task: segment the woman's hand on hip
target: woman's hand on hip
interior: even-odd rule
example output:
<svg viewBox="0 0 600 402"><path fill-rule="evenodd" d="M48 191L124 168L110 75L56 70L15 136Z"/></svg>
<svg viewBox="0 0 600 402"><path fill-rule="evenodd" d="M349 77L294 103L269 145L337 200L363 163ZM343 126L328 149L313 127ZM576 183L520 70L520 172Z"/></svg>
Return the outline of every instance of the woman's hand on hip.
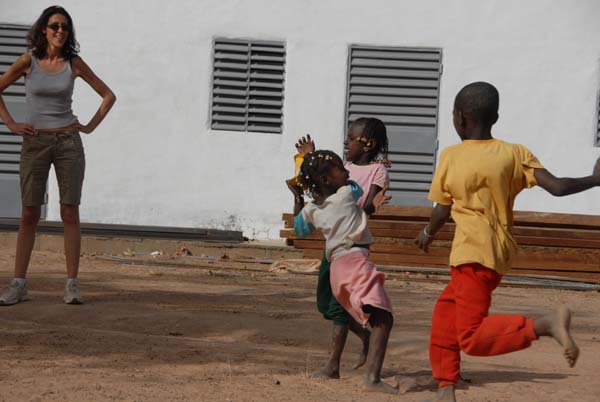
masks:
<svg viewBox="0 0 600 402"><path fill-rule="evenodd" d="M7 124L7 126L12 133L23 136L24 135L34 135L35 131L34 127L30 124L22 123L18 123L12 122L14 123Z"/></svg>
<svg viewBox="0 0 600 402"><path fill-rule="evenodd" d="M78 121L71 126L73 129L85 134L90 134L93 132L93 128L89 127L89 125L84 125L80 123Z"/></svg>

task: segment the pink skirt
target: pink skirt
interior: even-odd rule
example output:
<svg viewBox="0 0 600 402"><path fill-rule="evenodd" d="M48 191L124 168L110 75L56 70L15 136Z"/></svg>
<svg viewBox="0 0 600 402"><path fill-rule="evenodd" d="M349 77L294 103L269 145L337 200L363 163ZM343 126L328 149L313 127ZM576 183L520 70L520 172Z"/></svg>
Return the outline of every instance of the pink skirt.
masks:
<svg viewBox="0 0 600 402"><path fill-rule="evenodd" d="M363 326L367 324L370 314L364 311L362 307L368 305L392 312L392 304L384 288L384 275L376 270L375 266L372 262L368 260L369 251L365 249L361 249L338 257L335 257L331 263L330 274L330 280L333 293L337 300L344 308L357 322Z"/></svg>

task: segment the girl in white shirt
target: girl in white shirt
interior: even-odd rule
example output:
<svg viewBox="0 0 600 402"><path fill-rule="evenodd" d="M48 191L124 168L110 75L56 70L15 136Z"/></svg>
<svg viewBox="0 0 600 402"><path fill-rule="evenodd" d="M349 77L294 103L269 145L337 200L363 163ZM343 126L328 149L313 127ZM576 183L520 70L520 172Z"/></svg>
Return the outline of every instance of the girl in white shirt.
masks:
<svg viewBox="0 0 600 402"><path fill-rule="evenodd" d="M369 345L364 383L367 390L395 393L397 389L381 381L381 370L393 321L391 302L384 288L384 275L378 272L373 263L368 260L369 246L372 242L372 237L367 227L367 215L356 203L363 193L362 189L354 182L349 179L349 173L338 155L330 151L317 151L306 155L300 169L299 178L302 184L310 193L314 200L305 205L301 187L288 184L295 197L294 216L294 228L297 236L306 236L316 229L320 230L325 238L327 259L331 262L330 282L336 299L361 326L369 324L372 329Z"/></svg>

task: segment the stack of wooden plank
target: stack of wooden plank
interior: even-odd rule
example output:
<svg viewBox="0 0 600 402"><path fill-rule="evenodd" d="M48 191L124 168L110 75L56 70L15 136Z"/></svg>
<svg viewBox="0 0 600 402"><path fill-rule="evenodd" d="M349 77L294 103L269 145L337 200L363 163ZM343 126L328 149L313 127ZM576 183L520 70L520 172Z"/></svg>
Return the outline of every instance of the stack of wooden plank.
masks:
<svg viewBox="0 0 600 402"><path fill-rule="evenodd" d="M512 275L555 277L596 283L600 282L600 216L541 213L537 212L515 212L513 233L519 245L519 251L513 266ZM429 219L431 207L413 207L385 206L381 211L371 217L369 227L374 237L374 243L371 247L371 258L376 264L412 267L447 267L454 230L454 224L450 222L438 233L427 255L414 245L413 240ZM281 237L286 238L288 245L304 250L304 258L321 258L324 245L323 236L317 231L307 238L297 238L293 233L293 214L283 214L284 228L281 232Z"/></svg>

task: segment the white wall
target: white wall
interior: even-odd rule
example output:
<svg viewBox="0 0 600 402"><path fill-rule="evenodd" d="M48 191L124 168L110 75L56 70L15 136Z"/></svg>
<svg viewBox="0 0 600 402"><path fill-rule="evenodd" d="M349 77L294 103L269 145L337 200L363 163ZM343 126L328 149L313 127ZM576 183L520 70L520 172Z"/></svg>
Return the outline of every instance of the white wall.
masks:
<svg viewBox="0 0 600 402"><path fill-rule="evenodd" d="M62 3L74 19L83 58L117 95L117 104L105 122L93 134L84 138L88 165L81 210L83 221L178 226L198 226L241 230L250 238L278 238L281 212L291 210L292 200L283 181L292 175L293 144L298 137L310 131L320 147L342 152L348 44L443 47L444 73L442 77L439 131L440 147L458 142L451 123L452 98L463 85L480 79L494 83L501 93L500 120L494 131L496 137L528 145L552 173L575 176L589 174L600 149L592 147L595 129L597 94L600 83L600 23L600 3L595 0L565 1L495 1L459 0L450 1L338 0L211 0L199 1L119 0L91 1L69 0ZM212 39L221 36L286 41L287 52L283 135L214 131L209 129ZM600 189L565 199L556 199L536 189L519 196L516 209L591 214L600 214ZM30 24L51 1L0 0L0 22ZM77 82L74 107L82 122L88 122L100 101L83 82ZM52 181L48 219L58 219L58 193Z"/></svg>

